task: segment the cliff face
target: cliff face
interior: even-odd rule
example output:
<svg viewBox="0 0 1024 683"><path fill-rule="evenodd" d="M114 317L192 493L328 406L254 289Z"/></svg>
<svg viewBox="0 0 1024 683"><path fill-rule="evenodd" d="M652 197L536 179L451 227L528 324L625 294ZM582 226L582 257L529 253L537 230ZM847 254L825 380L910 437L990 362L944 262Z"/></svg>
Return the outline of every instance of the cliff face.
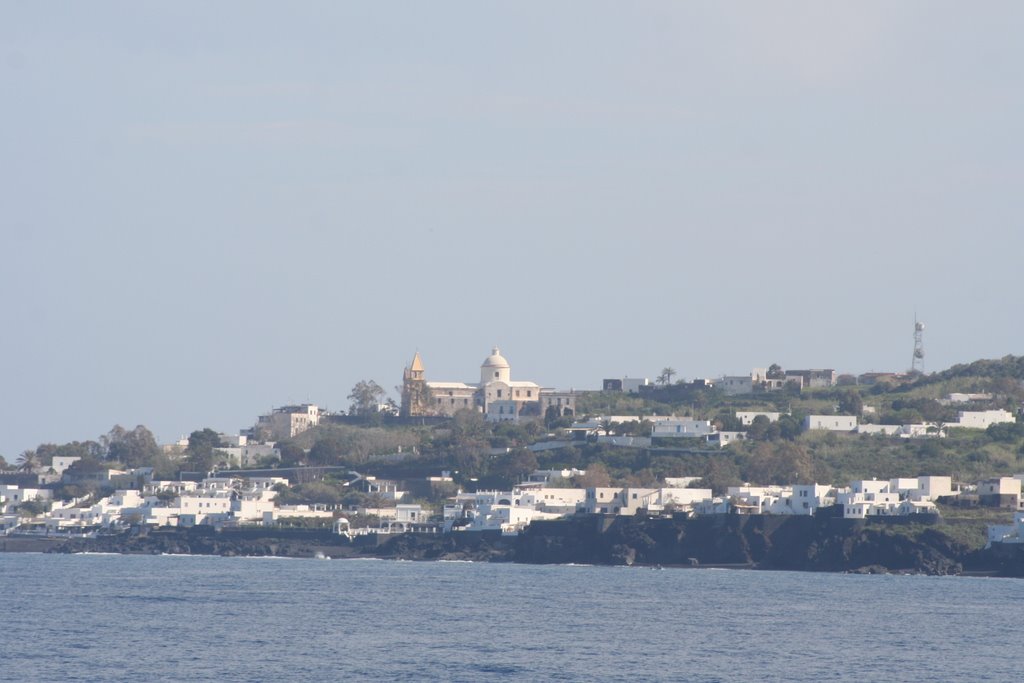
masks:
<svg viewBox="0 0 1024 683"><path fill-rule="evenodd" d="M147 534L114 536L62 542L48 549L52 552L178 553L232 555L270 555L300 557L374 557L416 560L508 561L547 564L721 566L803 571L906 572L946 575L965 571L1024 577L1024 547L1010 546L975 552L951 540L938 525L910 535L902 526L826 517L718 515L692 519L585 516L535 523L517 537L503 537L498 533L458 532L448 535L409 534L359 537L353 543L328 531L257 529L215 531L206 527L152 531Z"/></svg>
<svg viewBox="0 0 1024 683"><path fill-rule="evenodd" d="M578 518L556 522L534 523L520 538L516 550L516 561L547 563L634 564L706 566L719 565L814 571L869 571L875 568L893 571L908 571L935 574L956 574L961 572L965 549L952 543L938 531L928 529L915 539L882 526L868 525L861 521L808 517L720 515L693 519L599 518Z"/></svg>

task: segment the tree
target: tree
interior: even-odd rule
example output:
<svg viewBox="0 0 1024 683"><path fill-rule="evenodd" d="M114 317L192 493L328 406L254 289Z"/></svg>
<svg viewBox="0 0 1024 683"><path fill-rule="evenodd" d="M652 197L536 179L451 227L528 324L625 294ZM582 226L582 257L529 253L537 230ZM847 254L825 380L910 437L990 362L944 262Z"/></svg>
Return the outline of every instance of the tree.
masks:
<svg viewBox="0 0 1024 683"><path fill-rule="evenodd" d="M31 501L23 501L18 507L17 513L18 511L19 516L28 517L34 517L39 515L46 511L46 504L36 500Z"/></svg>
<svg viewBox="0 0 1024 683"><path fill-rule="evenodd" d="M281 464L289 467L301 465L306 461L306 451L294 442L289 441L287 442L279 442L276 446L280 454Z"/></svg>
<svg viewBox="0 0 1024 683"><path fill-rule="evenodd" d="M611 482L611 478L606 466L600 462L594 462L586 467L585 474L575 477L576 483L582 488L605 487L609 486Z"/></svg>
<svg viewBox="0 0 1024 683"><path fill-rule="evenodd" d="M766 374L766 379L785 379L785 373L781 366L777 363L773 363L768 367Z"/></svg>
<svg viewBox="0 0 1024 683"><path fill-rule="evenodd" d="M486 472L487 464L485 459L486 451L489 446L489 429L480 412L464 409L456 412L453 417L450 439L450 455L453 465L459 472L463 480L479 477Z"/></svg>
<svg viewBox="0 0 1024 683"><path fill-rule="evenodd" d="M350 414L361 416L368 416L377 413L380 405L386 394L385 390L372 380L368 381L362 380L355 385L347 398L352 402L350 410Z"/></svg>
<svg viewBox="0 0 1024 683"><path fill-rule="evenodd" d="M323 466L344 464L344 461L349 454L349 450L344 442L340 439L333 435L329 435L316 441L308 454L308 460L311 465L316 465Z"/></svg>
<svg viewBox="0 0 1024 683"><path fill-rule="evenodd" d="M220 438L217 432L209 428L194 431L190 434L186 450L188 466L197 472L207 472L211 470L215 459L214 450L220 446Z"/></svg>
<svg viewBox="0 0 1024 683"><path fill-rule="evenodd" d="M511 485L516 484L524 477L538 468L538 462L535 454L526 449L517 449L501 458L492 469L492 474L499 476Z"/></svg>
<svg viewBox="0 0 1024 683"><path fill-rule="evenodd" d="M863 400L859 392L853 390L849 390L842 393L839 399L839 409L842 414L859 416L863 411Z"/></svg>
<svg viewBox="0 0 1024 683"><path fill-rule="evenodd" d="M100 438L100 443L106 445L106 455L108 459L118 461L129 467L151 466L156 458L161 452L155 438L149 429L142 425L138 425L132 431L128 431L116 424L113 429L106 435Z"/></svg>
<svg viewBox="0 0 1024 683"><path fill-rule="evenodd" d="M35 450L25 450L18 458L16 462L18 466L19 471L28 473L36 470L40 465L40 459Z"/></svg>
<svg viewBox="0 0 1024 683"><path fill-rule="evenodd" d="M669 386L672 382L672 378L678 373L673 367L664 367L656 380L656 383L662 386Z"/></svg>
<svg viewBox="0 0 1024 683"><path fill-rule="evenodd" d="M780 432L780 436L785 439L792 440L796 438L801 433L803 428L802 421L792 415L782 415L777 422Z"/></svg>

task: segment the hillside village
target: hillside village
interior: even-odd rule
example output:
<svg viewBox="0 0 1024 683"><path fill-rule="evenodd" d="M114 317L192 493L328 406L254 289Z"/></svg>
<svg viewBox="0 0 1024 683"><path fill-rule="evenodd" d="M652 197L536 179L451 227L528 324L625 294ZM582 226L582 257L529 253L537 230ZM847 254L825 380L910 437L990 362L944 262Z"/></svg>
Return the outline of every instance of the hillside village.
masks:
<svg viewBox="0 0 1024 683"><path fill-rule="evenodd" d="M594 391L549 389L534 381L514 380L510 362L495 347L480 365L479 382L432 381L418 352L403 372L401 404L390 401L374 381L362 381L352 389L350 410L331 413L314 404L277 407L234 435L201 428L176 443L159 445L146 427L115 428L95 441L40 446L0 472L0 534L58 536L116 533L138 527L323 527L345 536L404 533L518 533L535 521L582 515L830 515L850 519L914 518L930 524L961 511L991 510L996 523L1016 514L1011 524L992 524L987 541L1021 542L1024 429L1022 422L1024 359L1012 357L955 367L941 373L871 373L854 377L829 369L785 370L777 365L714 379L678 379L668 367L656 378L605 378Z"/></svg>

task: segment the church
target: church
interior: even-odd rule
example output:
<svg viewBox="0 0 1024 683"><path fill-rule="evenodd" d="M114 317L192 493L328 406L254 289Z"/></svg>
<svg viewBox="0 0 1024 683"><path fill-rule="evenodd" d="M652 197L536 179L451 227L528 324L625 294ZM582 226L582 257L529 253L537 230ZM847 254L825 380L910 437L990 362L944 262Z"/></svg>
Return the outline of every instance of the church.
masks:
<svg viewBox="0 0 1024 683"><path fill-rule="evenodd" d="M576 392L547 389L532 381L512 381L510 365L496 346L480 367L480 383L470 383L426 380L423 362L420 354L416 352L410 365L404 370L401 413L405 417L428 416L450 416L463 409L482 412L488 421L518 421L522 418L553 416L574 416L576 408Z"/></svg>

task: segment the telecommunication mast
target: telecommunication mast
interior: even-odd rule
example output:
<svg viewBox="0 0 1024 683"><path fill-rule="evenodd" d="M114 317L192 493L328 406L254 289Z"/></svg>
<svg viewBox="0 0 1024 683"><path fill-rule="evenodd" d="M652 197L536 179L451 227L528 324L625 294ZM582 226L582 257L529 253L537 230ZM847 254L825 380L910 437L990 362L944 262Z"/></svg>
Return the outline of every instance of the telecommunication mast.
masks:
<svg viewBox="0 0 1024 683"><path fill-rule="evenodd" d="M914 334L914 345L911 371L924 373L924 359L923 334L925 326L923 322L918 321L915 313Z"/></svg>

